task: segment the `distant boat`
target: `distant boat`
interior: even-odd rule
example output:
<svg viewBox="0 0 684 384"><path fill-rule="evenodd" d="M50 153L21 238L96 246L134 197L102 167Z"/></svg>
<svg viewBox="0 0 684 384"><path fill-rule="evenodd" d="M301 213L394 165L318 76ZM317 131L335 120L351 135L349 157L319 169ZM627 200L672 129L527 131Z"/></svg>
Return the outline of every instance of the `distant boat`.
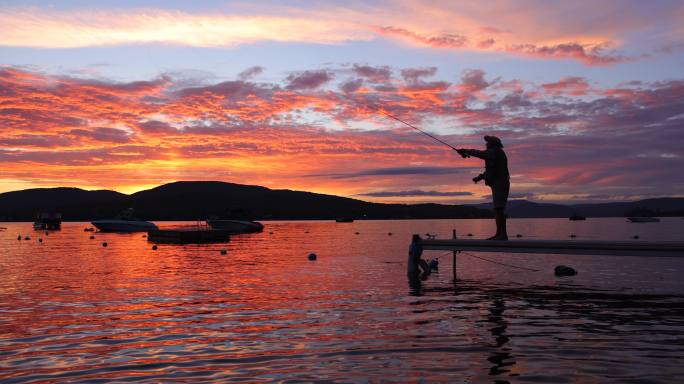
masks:
<svg viewBox="0 0 684 384"><path fill-rule="evenodd" d="M629 222L638 223L657 222L661 221L660 220L659 218L651 217L628 217Z"/></svg>
<svg viewBox="0 0 684 384"><path fill-rule="evenodd" d="M251 233L259 232L263 231L264 226L258 222L246 220L213 219L211 219L206 221L209 226L214 229L227 230L230 234Z"/></svg>
<svg viewBox="0 0 684 384"><path fill-rule="evenodd" d="M337 218L335 221L339 223L343 223L354 222L354 219L352 218Z"/></svg>
<svg viewBox="0 0 684 384"><path fill-rule="evenodd" d="M99 231L106 232L142 232L159 229L156 225L150 222L139 219L132 216L133 212L133 209L129 208L112 219L96 220L91 222Z"/></svg>
<svg viewBox="0 0 684 384"><path fill-rule="evenodd" d="M586 220L586 217L578 214L574 214L568 218L572 221L577 221Z"/></svg>
<svg viewBox="0 0 684 384"><path fill-rule="evenodd" d="M60 213L46 213L42 212L37 214L35 220L33 224L34 230L61 230L61 225L62 217Z"/></svg>

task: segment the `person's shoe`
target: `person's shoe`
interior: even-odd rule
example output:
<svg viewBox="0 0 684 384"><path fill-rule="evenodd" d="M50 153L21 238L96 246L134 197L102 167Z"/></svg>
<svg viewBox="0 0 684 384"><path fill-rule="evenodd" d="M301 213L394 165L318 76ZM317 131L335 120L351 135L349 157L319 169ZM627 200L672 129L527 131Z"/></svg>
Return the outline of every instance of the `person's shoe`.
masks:
<svg viewBox="0 0 684 384"><path fill-rule="evenodd" d="M492 236L486 239L487 240L497 240L498 235L493 235L495 236Z"/></svg>

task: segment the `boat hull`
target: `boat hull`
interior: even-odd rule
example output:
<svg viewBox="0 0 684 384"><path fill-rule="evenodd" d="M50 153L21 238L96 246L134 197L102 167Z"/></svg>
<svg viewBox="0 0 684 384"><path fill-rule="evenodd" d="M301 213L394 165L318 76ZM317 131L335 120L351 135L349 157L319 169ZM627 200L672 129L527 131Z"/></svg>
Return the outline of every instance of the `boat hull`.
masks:
<svg viewBox="0 0 684 384"><path fill-rule="evenodd" d="M658 222L660 221L660 219L652 217L628 217L629 222L638 223Z"/></svg>
<svg viewBox="0 0 684 384"><path fill-rule="evenodd" d="M226 230L231 234L250 233L260 232L263 231L263 225L258 222L243 220L220 220L207 220L207 224L213 229Z"/></svg>
<svg viewBox="0 0 684 384"><path fill-rule="evenodd" d="M144 221L111 220L97 220L90 223L100 231L103 232L145 232L158 229L156 225L152 223Z"/></svg>

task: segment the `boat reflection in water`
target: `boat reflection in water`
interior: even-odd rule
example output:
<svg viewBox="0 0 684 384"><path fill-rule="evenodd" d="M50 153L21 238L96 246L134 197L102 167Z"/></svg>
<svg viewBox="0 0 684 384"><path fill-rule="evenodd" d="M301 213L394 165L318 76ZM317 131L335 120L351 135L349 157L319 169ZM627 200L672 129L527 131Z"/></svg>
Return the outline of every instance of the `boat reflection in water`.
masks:
<svg viewBox="0 0 684 384"><path fill-rule="evenodd" d="M125 210L115 217L116 218L110 219L96 220L91 222L99 231L106 232L144 232L158 229L156 224L133 217L133 209L130 208Z"/></svg>

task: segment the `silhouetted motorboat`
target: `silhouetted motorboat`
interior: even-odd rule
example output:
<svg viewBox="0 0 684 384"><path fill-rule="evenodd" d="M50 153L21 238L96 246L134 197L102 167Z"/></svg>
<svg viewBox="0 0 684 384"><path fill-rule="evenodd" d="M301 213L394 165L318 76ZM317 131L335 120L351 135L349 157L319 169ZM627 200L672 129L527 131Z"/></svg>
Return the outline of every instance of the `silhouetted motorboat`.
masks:
<svg viewBox="0 0 684 384"><path fill-rule="evenodd" d="M216 229L227 230L231 234L250 233L259 232L263 231L264 226L258 222L246 220L217 219L211 219L206 221L211 228Z"/></svg>
<svg viewBox="0 0 684 384"><path fill-rule="evenodd" d="M106 232L142 232L159 229L156 224L133 217L133 209L130 208L118 214L115 218L111 219L96 220L91 222L99 231Z"/></svg>
<svg viewBox="0 0 684 384"><path fill-rule="evenodd" d="M336 222L343 223L353 222L355 220L352 218L338 218L337 217Z"/></svg>
<svg viewBox="0 0 684 384"><path fill-rule="evenodd" d="M661 221L660 220L659 218L651 217L628 217L629 222L638 223L657 222Z"/></svg>

